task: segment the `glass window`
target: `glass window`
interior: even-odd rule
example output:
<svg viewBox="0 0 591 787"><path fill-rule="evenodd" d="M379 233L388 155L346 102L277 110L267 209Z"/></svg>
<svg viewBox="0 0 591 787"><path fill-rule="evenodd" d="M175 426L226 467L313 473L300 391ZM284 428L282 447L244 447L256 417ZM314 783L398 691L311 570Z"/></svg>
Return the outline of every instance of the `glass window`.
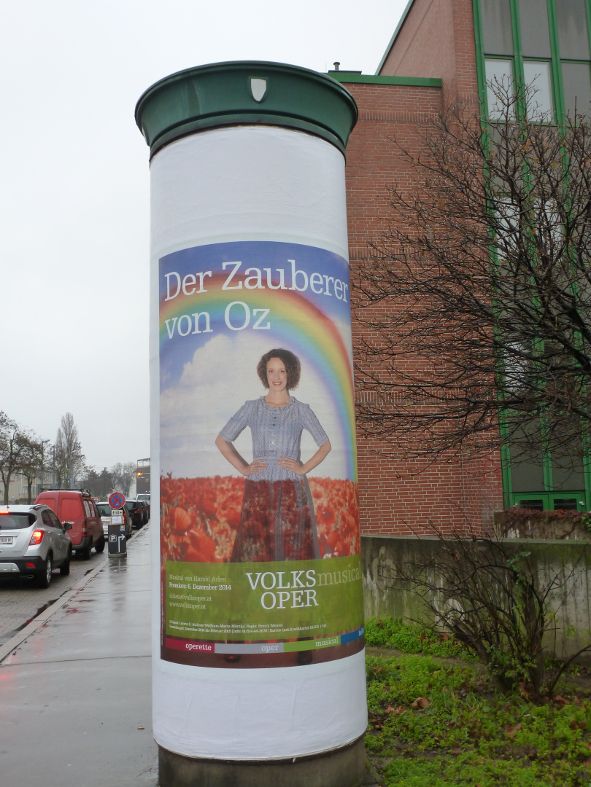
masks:
<svg viewBox="0 0 591 787"><path fill-rule="evenodd" d="M492 220L492 225L496 235L496 250L500 258L505 259L510 257L515 253L518 248L521 231L521 218L518 206L509 197L497 196L494 201L494 220Z"/></svg>
<svg viewBox="0 0 591 787"><path fill-rule="evenodd" d="M553 510L566 510L577 511L577 498L557 498L553 500Z"/></svg>
<svg viewBox="0 0 591 787"><path fill-rule="evenodd" d="M503 364L503 390L509 394L517 394L529 385L531 385L532 369L531 351L524 342L512 341L509 339L502 339L502 352L501 356Z"/></svg>
<svg viewBox="0 0 591 787"><path fill-rule="evenodd" d="M487 87L487 94L488 112L490 120L498 120L503 118L508 114L509 117L513 117L513 105L508 105L513 95L513 69L511 60L491 59L485 60L485 71Z"/></svg>
<svg viewBox="0 0 591 787"><path fill-rule="evenodd" d="M582 458L583 454L583 448L581 438L576 435L579 427L578 419L572 417L565 420L564 427L566 434L564 444L554 450L552 456L552 475L553 487L556 491L584 489L585 484Z"/></svg>
<svg viewBox="0 0 591 787"><path fill-rule="evenodd" d="M57 517L51 510L49 513L50 520L52 524L53 527L60 529L62 528L62 526Z"/></svg>
<svg viewBox="0 0 591 787"><path fill-rule="evenodd" d="M498 54L502 55L513 54L513 44L509 0L481 0L480 4L483 36L484 51L489 54Z"/></svg>
<svg viewBox="0 0 591 787"><path fill-rule="evenodd" d="M569 115L574 116L575 110L577 114L589 114L590 110L591 92L591 84L590 73L588 64L573 63L562 63L563 80L565 103L565 110Z"/></svg>
<svg viewBox="0 0 591 787"><path fill-rule="evenodd" d="M524 61L524 79L526 90L528 116L530 120L549 122L553 120L553 109L551 79L550 63L542 61Z"/></svg>
<svg viewBox="0 0 591 787"><path fill-rule="evenodd" d="M555 3L557 22L560 54L561 58L589 59L589 42L587 30L586 5L585 0L559 0Z"/></svg>
<svg viewBox="0 0 591 787"><path fill-rule="evenodd" d="M7 515L4 514L0 515L0 530L7 530L26 529L36 522L35 514L23 513L14 513Z"/></svg>
<svg viewBox="0 0 591 787"><path fill-rule="evenodd" d="M542 511L544 508L543 499L523 499L519 501L519 507L523 509L533 510L538 511Z"/></svg>
<svg viewBox="0 0 591 787"><path fill-rule="evenodd" d="M545 196L543 199L535 199L532 231L535 235L538 250L543 251L550 258L558 262L562 257L564 252L565 236L563 218L564 206L560 207L554 198ZM556 267L554 272L558 282L568 289L571 281L570 276L566 281L561 274L565 272L560 268Z"/></svg>
<svg viewBox="0 0 591 787"><path fill-rule="evenodd" d="M541 445L539 421L535 420L529 420L520 425L515 431L510 440L511 448L511 475L512 489L514 493L544 491L543 456Z"/></svg>
<svg viewBox="0 0 591 787"><path fill-rule="evenodd" d="M527 57L550 57L550 42L546 0L519 0L522 54Z"/></svg>

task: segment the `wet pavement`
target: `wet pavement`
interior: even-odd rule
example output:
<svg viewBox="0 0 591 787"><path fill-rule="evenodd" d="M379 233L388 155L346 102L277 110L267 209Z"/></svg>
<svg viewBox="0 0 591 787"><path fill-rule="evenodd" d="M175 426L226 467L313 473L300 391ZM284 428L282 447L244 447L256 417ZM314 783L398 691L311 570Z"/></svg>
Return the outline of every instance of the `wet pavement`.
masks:
<svg viewBox="0 0 591 787"><path fill-rule="evenodd" d="M134 535L125 558L107 558L96 563L91 570L7 642L0 643L0 784L15 787L158 787L157 747L152 736L151 713L151 646L150 529L148 525ZM375 774L369 769L362 787L380 787Z"/></svg>
<svg viewBox="0 0 591 787"><path fill-rule="evenodd" d="M93 571L106 560L106 552L97 555L93 552L90 560L84 560L75 556L71 562L69 575L65 577L61 576L58 571L54 571L52 583L48 589L42 589L37 587L32 579L28 577L12 577L3 575L0 579L0 646L7 642L29 622L33 620L42 612L56 602L67 592L84 582L86 575Z"/></svg>
<svg viewBox="0 0 591 787"><path fill-rule="evenodd" d="M152 738L151 719L151 683L150 630L151 608L150 575L150 529L148 525L134 535L125 558L109 558L99 564L13 638L0 647L0 779L2 784L29 787L56 785L63 787L155 787L157 783L157 747Z"/></svg>

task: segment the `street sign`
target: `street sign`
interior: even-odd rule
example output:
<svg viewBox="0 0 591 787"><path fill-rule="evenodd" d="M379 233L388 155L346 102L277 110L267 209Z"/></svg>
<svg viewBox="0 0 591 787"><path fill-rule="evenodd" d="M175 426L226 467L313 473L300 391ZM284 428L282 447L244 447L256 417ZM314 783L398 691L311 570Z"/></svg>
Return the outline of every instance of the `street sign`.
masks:
<svg viewBox="0 0 591 787"><path fill-rule="evenodd" d="M108 500L109 504L112 509L122 509L125 505L126 499L124 495L119 492L114 492L109 495Z"/></svg>

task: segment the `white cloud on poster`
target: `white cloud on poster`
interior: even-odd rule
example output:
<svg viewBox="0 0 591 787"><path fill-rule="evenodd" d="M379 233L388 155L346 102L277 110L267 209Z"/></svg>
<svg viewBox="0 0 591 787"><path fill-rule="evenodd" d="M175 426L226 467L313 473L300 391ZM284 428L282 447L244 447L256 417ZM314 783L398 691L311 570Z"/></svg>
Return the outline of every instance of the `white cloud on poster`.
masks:
<svg viewBox="0 0 591 787"><path fill-rule="evenodd" d="M266 338L238 333L234 336L218 335L196 350L190 362L186 363L178 382L161 392L161 469L164 474L171 473L175 477L190 477L235 474L235 470L223 458L214 444L216 436L227 421L246 400L259 397L265 393L256 373L256 366L260 357L272 347L272 337ZM336 478L346 477L346 458L343 453L339 423L325 384L319 375L302 360L302 374L300 384L293 394L301 401L310 404L331 439L333 450L314 474ZM250 432L246 429L235 442L237 449L248 462L252 457ZM302 458L306 458L314 452L317 446L305 431L302 440Z"/></svg>

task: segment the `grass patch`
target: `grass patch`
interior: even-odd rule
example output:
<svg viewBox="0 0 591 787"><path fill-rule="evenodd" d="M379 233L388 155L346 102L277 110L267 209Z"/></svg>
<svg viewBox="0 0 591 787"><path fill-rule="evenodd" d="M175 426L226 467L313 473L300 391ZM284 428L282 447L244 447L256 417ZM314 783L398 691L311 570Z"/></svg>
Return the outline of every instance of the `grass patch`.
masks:
<svg viewBox="0 0 591 787"><path fill-rule="evenodd" d="M541 787L559 785L586 786L591 784L591 681L563 686L561 695L546 704L536 705L517 695L506 695L495 690L481 667L473 660L461 658L461 652L446 640L429 639L420 628L400 624L375 626L373 622L369 625L371 645L377 647L376 638L384 643L382 647L404 651L398 655L377 651L367 657L368 701L370 723L366 739L366 748L384 786L435 787L442 785L517 785ZM418 642L424 650L415 652Z"/></svg>
<svg viewBox="0 0 591 787"><path fill-rule="evenodd" d="M447 633L435 633L431 629L417 625L409 624L390 618L373 618L366 621L366 642L368 646L394 649L407 654L422 654L449 658L454 656L469 657L468 651L460 643Z"/></svg>

